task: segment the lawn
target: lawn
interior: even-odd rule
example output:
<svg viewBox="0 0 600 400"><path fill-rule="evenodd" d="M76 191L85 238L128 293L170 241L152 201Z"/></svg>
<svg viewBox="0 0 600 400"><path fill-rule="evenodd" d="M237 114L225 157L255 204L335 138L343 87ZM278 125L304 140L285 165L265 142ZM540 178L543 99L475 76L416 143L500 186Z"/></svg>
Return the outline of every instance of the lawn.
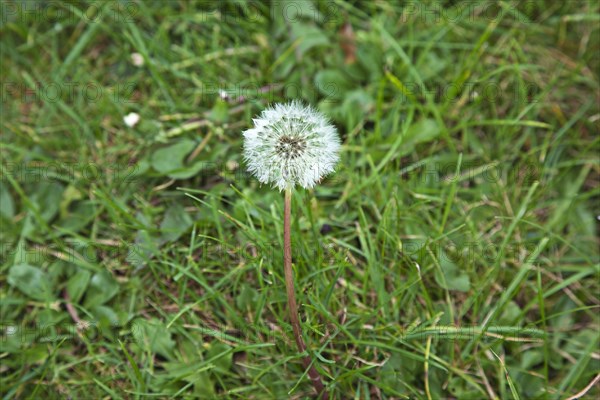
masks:
<svg viewBox="0 0 600 400"><path fill-rule="evenodd" d="M333 399L556 399L600 397L600 4L597 0L464 1L298 1L1 1L0 31L2 80L0 207L0 392L3 399L69 399L220 398L261 399L309 398L315 393L296 347L289 318L283 269L283 193L248 174L242 152L243 131L252 127L254 117L271 104L297 99L316 108L337 127L342 144L338 168L311 191L299 188L292 194L292 251L297 300L307 351Z"/></svg>

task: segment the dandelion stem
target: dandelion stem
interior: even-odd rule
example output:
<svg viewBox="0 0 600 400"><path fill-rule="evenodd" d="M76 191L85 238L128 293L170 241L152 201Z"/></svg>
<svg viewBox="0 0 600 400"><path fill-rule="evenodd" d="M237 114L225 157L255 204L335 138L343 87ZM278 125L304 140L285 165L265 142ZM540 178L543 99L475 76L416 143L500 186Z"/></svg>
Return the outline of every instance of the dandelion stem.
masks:
<svg viewBox="0 0 600 400"><path fill-rule="evenodd" d="M285 189L284 216L284 271L286 288L291 322L296 343L300 353L306 352L306 346L303 339L298 313L295 295L292 265L291 238L291 203L292 193L291 189ZM321 395L324 400L328 400L328 394L325 390L319 373L314 366L309 355L304 355L303 360L304 369L308 369L308 375L318 395Z"/></svg>

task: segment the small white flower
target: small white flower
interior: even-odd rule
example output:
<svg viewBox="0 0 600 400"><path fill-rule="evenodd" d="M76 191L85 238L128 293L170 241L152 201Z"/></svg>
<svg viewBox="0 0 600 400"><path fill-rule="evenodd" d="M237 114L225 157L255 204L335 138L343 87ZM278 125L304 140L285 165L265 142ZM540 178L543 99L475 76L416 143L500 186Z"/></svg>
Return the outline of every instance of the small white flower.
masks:
<svg viewBox="0 0 600 400"><path fill-rule="evenodd" d="M263 111L259 118L254 119L254 127L243 132L244 138L244 158L248 166L248 170L262 183L275 185L279 190L290 189L297 185L307 188L311 188L325 176L333 171L335 166L339 160L340 140L335 127L329 123L325 117L310 106L305 106L296 100L286 104L278 104Z"/></svg>
<svg viewBox="0 0 600 400"><path fill-rule="evenodd" d="M223 89L219 89L218 94L219 92L219 97L224 100L229 98L229 94L224 90Z"/></svg>
<svg viewBox="0 0 600 400"><path fill-rule="evenodd" d="M132 127L136 125L139 122L140 118L139 114L132 112L128 114L123 118L125 124L130 127Z"/></svg>
<svg viewBox="0 0 600 400"><path fill-rule="evenodd" d="M144 65L144 60L143 56L139 53L136 52L131 54L131 60L134 66L136 66L140 67Z"/></svg>

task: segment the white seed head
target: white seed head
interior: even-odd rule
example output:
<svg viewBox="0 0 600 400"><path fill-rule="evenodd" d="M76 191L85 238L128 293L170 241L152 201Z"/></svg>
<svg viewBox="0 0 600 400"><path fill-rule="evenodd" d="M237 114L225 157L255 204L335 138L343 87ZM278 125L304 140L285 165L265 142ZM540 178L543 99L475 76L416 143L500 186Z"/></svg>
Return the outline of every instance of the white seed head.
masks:
<svg viewBox="0 0 600 400"><path fill-rule="evenodd" d="M133 127L139 122L140 118L139 114L132 112L128 114L123 118L125 124L129 127Z"/></svg>
<svg viewBox="0 0 600 400"><path fill-rule="evenodd" d="M131 56L131 60L134 66L140 67L144 65L144 60L143 56L139 53L132 53Z"/></svg>
<svg viewBox="0 0 600 400"><path fill-rule="evenodd" d="M305 106L296 100L286 104L277 104L273 107L265 109L258 118L253 119L254 127L243 132L244 138L244 158L250 172L262 183L275 185L279 190L290 189L297 185L307 188L311 188L325 176L333 171L339 159L340 140L335 127L321 114L310 106Z"/></svg>

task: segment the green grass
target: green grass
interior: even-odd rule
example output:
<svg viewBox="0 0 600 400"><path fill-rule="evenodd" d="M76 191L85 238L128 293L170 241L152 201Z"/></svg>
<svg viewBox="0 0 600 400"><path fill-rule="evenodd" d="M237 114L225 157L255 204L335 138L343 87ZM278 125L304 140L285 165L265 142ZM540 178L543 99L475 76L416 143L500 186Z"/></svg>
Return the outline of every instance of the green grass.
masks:
<svg viewBox="0 0 600 400"><path fill-rule="evenodd" d="M241 156L241 133L267 104L297 97L316 106L333 120L343 139L342 161L337 171L312 191L298 190L293 197L293 250L297 292L306 342L334 398L563 399L582 391L600 372L600 204L600 9L599 2L534 0L525 2L386 2L187 2L2 2L1 43L2 77L0 215L1 308L0 387L3 398L302 398L312 393L288 323L282 260L283 193L261 185L245 172ZM122 118L132 111L142 116L135 128L126 127ZM143 67L132 64L132 52L144 57ZM597 384L583 398L600 397ZM345 23L352 27L352 35L342 34Z"/></svg>

